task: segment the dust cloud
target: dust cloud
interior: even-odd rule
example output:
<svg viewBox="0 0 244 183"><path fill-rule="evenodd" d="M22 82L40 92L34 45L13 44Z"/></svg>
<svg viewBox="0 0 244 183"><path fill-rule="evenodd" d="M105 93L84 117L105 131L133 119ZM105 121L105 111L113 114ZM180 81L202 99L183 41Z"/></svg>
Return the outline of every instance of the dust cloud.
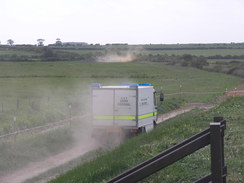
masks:
<svg viewBox="0 0 244 183"><path fill-rule="evenodd" d="M93 150L100 148L104 151L110 150L118 146L124 139L119 137L115 138L111 138L111 136L104 136L99 139L92 137L92 132L93 128L91 118L91 107L90 94L86 88L84 92L79 88L73 93L81 93L73 98L62 98L62 96L55 96L55 100L60 99L64 100L61 103L67 107L67 113L69 113L69 105L72 104L71 110L72 108L71 114L67 114L67 123L59 127L51 128L46 131L38 132L38 131L33 134L28 134L8 141L3 143L0 141L4 145L5 151L12 151L10 156L16 157L6 168L7 170L2 169L5 167L0 167L0 183L20 183L37 176L56 167L60 166L85 154ZM47 101L49 106L51 106L54 99L49 90L42 87L42 92L37 95L44 95L48 94L51 98ZM0 160L12 158L6 153L0 153ZM35 112L42 112L42 103ZM58 93L62 93L62 87L58 88L57 87ZM50 179L44 176L42 182ZM74 111L82 111L82 114L72 112ZM55 172L55 177L59 174L64 172ZM61 104L59 100L57 104ZM16 167L19 163L20 166ZM116 139L116 141L112 140Z"/></svg>
<svg viewBox="0 0 244 183"><path fill-rule="evenodd" d="M134 61L137 57L137 53L138 54L142 52L143 52L144 48L137 46L138 47L131 48L127 50L125 50L118 48L117 49L109 48L106 51L105 55L103 55L97 58L97 62L130 62Z"/></svg>
<svg viewBox="0 0 244 183"><path fill-rule="evenodd" d="M109 53L104 56L99 57L97 58L97 62L129 62L133 61L136 57L135 55L131 53L127 53L122 55L119 55L115 53Z"/></svg>

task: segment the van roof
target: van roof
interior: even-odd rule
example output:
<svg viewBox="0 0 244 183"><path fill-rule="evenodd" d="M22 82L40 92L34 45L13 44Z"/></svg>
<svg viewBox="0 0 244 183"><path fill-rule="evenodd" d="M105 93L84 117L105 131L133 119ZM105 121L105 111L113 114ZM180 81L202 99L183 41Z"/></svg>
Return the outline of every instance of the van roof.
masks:
<svg viewBox="0 0 244 183"><path fill-rule="evenodd" d="M110 89L126 89L129 88L127 89L132 88L151 88L154 86L101 86L96 88Z"/></svg>
<svg viewBox="0 0 244 183"><path fill-rule="evenodd" d="M107 88L124 88L137 87L141 87L139 88L144 87L148 87L152 85L149 83L122 83L118 86L103 86L99 83L94 83L90 85L92 86L91 87Z"/></svg>

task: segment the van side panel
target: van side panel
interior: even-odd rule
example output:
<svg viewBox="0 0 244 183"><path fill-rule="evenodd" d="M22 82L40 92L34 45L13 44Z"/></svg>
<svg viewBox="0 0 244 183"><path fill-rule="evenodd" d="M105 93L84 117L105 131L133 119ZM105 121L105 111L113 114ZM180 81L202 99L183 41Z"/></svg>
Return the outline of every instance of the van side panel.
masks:
<svg viewBox="0 0 244 183"><path fill-rule="evenodd" d="M149 125L153 125L153 122L156 121L156 111L154 103L154 91L153 87L138 87L138 127Z"/></svg>

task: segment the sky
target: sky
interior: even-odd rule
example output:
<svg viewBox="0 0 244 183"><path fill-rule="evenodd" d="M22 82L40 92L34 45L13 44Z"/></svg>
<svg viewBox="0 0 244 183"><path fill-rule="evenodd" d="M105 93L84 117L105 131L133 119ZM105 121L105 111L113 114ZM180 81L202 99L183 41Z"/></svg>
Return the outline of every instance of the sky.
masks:
<svg viewBox="0 0 244 183"><path fill-rule="evenodd" d="M6 44L8 39L12 39L15 44L37 44L37 39L45 39L44 45L55 43L57 38L60 38L62 42L86 42L90 44L124 43L133 44L154 44L217 43L244 42L244 0L0 0L0 38L1 44Z"/></svg>

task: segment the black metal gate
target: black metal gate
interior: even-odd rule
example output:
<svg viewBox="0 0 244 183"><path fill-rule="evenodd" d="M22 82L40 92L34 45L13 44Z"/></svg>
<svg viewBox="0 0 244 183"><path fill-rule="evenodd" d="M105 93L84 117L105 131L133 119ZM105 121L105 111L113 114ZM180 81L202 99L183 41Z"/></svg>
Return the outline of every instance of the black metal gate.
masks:
<svg viewBox="0 0 244 183"><path fill-rule="evenodd" d="M195 135L172 147L152 158L125 172L109 181L108 183L133 183L143 179L156 172L185 157L206 146L210 144L211 156L211 174L208 175L194 182L197 183L226 183L227 168L224 161L224 131L226 128L226 121L221 117L215 117L214 122L210 123L210 128L207 129Z"/></svg>

